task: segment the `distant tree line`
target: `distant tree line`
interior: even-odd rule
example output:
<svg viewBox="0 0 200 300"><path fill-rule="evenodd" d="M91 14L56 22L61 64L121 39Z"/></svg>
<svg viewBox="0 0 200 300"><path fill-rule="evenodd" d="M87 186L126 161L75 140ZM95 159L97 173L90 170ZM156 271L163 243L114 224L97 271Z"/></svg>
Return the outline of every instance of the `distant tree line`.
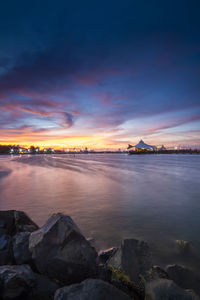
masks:
<svg viewBox="0 0 200 300"><path fill-rule="evenodd" d="M0 154L9 154L11 149L11 146L7 145L0 145Z"/></svg>
<svg viewBox="0 0 200 300"><path fill-rule="evenodd" d="M38 147L33 146L33 145L28 148L25 148L18 145L0 145L0 155L11 154L15 155L20 154L50 154L55 153L59 154L60 153L64 153L64 151L60 150L55 150L52 148L47 148L40 150L40 148Z"/></svg>
<svg viewBox="0 0 200 300"><path fill-rule="evenodd" d="M39 154L39 148L37 147L31 146L29 149L23 148L18 145L0 145L0 154L21 154L19 153L26 154L24 153L34 154L38 152Z"/></svg>
<svg viewBox="0 0 200 300"><path fill-rule="evenodd" d="M64 150L55 150L51 148L47 148L42 150L39 149L39 147L31 146L28 149L20 147L19 145L0 145L0 155L13 154L50 154L54 153L58 154L62 154L66 153ZM180 149L178 150L166 150L146 151L137 151L131 150L127 153L135 155L146 154L200 154L200 149ZM127 151L100 151L95 151L89 152L91 153L123 153ZM84 150L79 152L73 151L67 153L73 153L79 154L84 153L88 153L88 151Z"/></svg>

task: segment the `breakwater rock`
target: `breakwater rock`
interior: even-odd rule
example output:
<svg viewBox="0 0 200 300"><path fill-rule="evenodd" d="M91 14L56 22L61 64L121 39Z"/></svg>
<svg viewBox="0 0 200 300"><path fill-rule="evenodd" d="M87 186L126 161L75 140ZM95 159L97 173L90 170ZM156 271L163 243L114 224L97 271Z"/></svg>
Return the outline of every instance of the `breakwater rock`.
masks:
<svg viewBox="0 0 200 300"><path fill-rule="evenodd" d="M146 242L133 239L124 239L119 248L112 248L98 253L90 241L85 238L81 231L71 218L61 213L53 214L40 229L24 212L13 211L0 211L0 299L5 300L11 299L30 300L37 299L46 300L50 299L61 300L102 300L124 300L128 299L141 300L173 300L177 299L194 300L200 299L198 295L200 283L199 278L193 271L177 265L167 266L165 270L158 266L153 266L149 247Z"/></svg>

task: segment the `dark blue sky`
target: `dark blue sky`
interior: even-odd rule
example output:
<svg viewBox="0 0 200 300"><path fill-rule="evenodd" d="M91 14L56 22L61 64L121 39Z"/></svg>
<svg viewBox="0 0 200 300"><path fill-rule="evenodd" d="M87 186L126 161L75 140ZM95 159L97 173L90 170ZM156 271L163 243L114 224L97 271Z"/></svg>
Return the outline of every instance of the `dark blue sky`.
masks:
<svg viewBox="0 0 200 300"><path fill-rule="evenodd" d="M200 1L112 1L31 1L12 1L1 3L0 19L0 142L11 143L50 145L64 147L88 145L93 148L113 148L124 147L129 143L134 143L141 137L150 143L172 145L200 145Z"/></svg>

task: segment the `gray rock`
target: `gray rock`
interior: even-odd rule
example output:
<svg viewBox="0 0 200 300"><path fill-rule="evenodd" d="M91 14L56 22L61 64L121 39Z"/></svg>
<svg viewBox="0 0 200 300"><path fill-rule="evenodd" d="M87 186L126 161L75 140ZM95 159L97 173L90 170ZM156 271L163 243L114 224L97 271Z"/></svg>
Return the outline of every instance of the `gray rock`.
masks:
<svg viewBox="0 0 200 300"><path fill-rule="evenodd" d="M28 298L28 300L49 300L54 298L54 295L57 289L59 289L59 285L51 280L47 277L42 275L36 274L35 275L35 286L32 290L31 288Z"/></svg>
<svg viewBox="0 0 200 300"><path fill-rule="evenodd" d="M17 264L22 264L31 263L32 259L32 255L29 249L29 240L30 232L21 232L15 235L13 242L13 251L16 265Z"/></svg>
<svg viewBox="0 0 200 300"><path fill-rule="evenodd" d="M90 237L85 239L90 243L90 244L92 247L96 249L97 245L96 244L96 240L94 238Z"/></svg>
<svg viewBox="0 0 200 300"><path fill-rule="evenodd" d="M114 254L117 250L117 248L115 247L114 247L104 250L99 251L98 255L98 259L99 263L104 263L102 264L106 263L106 262L110 257L114 255Z"/></svg>
<svg viewBox="0 0 200 300"><path fill-rule="evenodd" d="M31 232L38 229L38 227L24 212L20 211L13 210L10 210L6 211L0 211L0 235L3 234L7 234L11 236L13 236L17 233L20 232L27 231Z"/></svg>
<svg viewBox="0 0 200 300"><path fill-rule="evenodd" d="M145 277L145 280L149 281L161 278L164 279L169 279L168 273L159 266L152 266L148 271Z"/></svg>
<svg viewBox="0 0 200 300"><path fill-rule="evenodd" d="M107 281L117 288L124 292L125 293L130 296L131 299L139 300L144 299L144 283L141 279L137 285L135 282L131 281L129 276L123 271L112 266L113 265L109 265L107 266L107 270L108 278L105 280Z"/></svg>
<svg viewBox="0 0 200 300"><path fill-rule="evenodd" d="M126 239L122 242L121 246L107 262L107 264L112 266L117 269L119 269L123 271L129 276L131 280L137 283L140 281L140 275L144 276L151 266L151 258L148 245L146 242L137 240L135 239Z"/></svg>
<svg viewBox="0 0 200 300"><path fill-rule="evenodd" d="M76 284L62 288L56 291L55 295L54 300L130 300L131 298L127 295L110 284L107 283L101 280L92 279L88 279L79 284Z"/></svg>
<svg viewBox="0 0 200 300"><path fill-rule="evenodd" d="M95 278L97 279L101 279L101 280L110 282L111 278L111 273L108 267L104 264L99 264L98 266L97 264L97 269Z"/></svg>
<svg viewBox="0 0 200 300"><path fill-rule="evenodd" d="M179 253L179 254L184 255L190 254L189 253L191 249L191 246L189 242L188 241L180 240L176 240L176 246Z"/></svg>
<svg viewBox="0 0 200 300"><path fill-rule="evenodd" d="M199 298L194 292L190 291L184 290L176 285L173 281L165 279L159 279L148 282L147 282L145 286L145 300L199 300Z"/></svg>
<svg viewBox="0 0 200 300"><path fill-rule="evenodd" d="M16 299L23 300L21 299L32 300L46 300L53 299L55 292L59 287L59 285L52 281L48 278L42 275L34 273L28 265L16 265L12 266L4 266L0 267L0 299L4 300L11 299Z"/></svg>
<svg viewBox="0 0 200 300"><path fill-rule="evenodd" d="M96 258L97 254L95 250L81 233L79 229L70 217L59 213L51 216L43 227L35 232L31 233L29 240L29 248L32 253L32 257L39 272L67 284L79 282L92 276L96 270Z"/></svg>
<svg viewBox="0 0 200 300"><path fill-rule="evenodd" d="M35 283L35 276L31 269L28 265L22 265L20 266L1 266L0 269L0 280L2 284L1 299L28 299L25 297L27 297L31 289L34 287Z"/></svg>
<svg viewBox="0 0 200 300"><path fill-rule="evenodd" d="M193 271L185 267L178 265L168 265L166 269L167 272L170 277L176 284L185 289L193 289L196 293L200 294L200 276Z"/></svg>
<svg viewBox="0 0 200 300"><path fill-rule="evenodd" d="M12 264L14 261L12 246L12 238L9 236L5 234L1 234L3 235L0 235L0 266L10 264Z"/></svg>

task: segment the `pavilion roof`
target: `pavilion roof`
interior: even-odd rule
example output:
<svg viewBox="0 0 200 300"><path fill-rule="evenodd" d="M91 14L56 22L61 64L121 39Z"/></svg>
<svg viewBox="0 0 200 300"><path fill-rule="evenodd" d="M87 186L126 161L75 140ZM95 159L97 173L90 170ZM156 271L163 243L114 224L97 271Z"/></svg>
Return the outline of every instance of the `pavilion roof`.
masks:
<svg viewBox="0 0 200 300"><path fill-rule="evenodd" d="M145 143L143 143L145 142L141 139L139 143L134 146L135 148L146 149L154 149L155 147L156 146L149 145Z"/></svg>

